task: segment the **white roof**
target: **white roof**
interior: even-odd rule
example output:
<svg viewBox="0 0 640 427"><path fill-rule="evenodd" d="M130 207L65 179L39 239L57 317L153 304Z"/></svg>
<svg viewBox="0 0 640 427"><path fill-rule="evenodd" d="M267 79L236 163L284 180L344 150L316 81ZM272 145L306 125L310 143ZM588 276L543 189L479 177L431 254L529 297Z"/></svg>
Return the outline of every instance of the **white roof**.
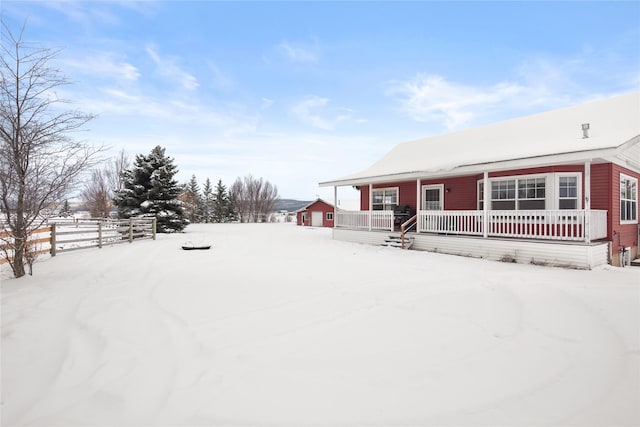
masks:
<svg viewBox="0 0 640 427"><path fill-rule="evenodd" d="M321 182L321 186L362 184L404 179L478 172L518 166L527 167L581 159L602 158L615 155L615 151L626 143L638 146L640 139L640 91L584 104L452 133L401 143L366 170L331 181ZM589 123L588 138L583 138L582 124ZM636 159L636 168L640 163L640 159Z"/></svg>
<svg viewBox="0 0 640 427"><path fill-rule="evenodd" d="M317 199L309 203L303 207L297 210L296 213L306 211L309 207L318 202L322 202L332 207L334 207L333 204L330 203L320 198L317 198Z"/></svg>

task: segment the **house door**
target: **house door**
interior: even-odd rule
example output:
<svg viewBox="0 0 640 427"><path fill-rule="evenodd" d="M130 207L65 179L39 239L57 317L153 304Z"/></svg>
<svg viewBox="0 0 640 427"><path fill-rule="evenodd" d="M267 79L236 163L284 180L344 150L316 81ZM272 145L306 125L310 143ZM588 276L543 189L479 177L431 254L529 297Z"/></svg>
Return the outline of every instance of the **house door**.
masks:
<svg viewBox="0 0 640 427"><path fill-rule="evenodd" d="M312 211L311 214L312 214L311 219L311 226L320 227L324 226L323 225L323 212L316 211Z"/></svg>
<svg viewBox="0 0 640 427"><path fill-rule="evenodd" d="M426 185L422 186L422 210L444 210L444 202L443 198L444 194L444 184L438 184L434 185Z"/></svg>

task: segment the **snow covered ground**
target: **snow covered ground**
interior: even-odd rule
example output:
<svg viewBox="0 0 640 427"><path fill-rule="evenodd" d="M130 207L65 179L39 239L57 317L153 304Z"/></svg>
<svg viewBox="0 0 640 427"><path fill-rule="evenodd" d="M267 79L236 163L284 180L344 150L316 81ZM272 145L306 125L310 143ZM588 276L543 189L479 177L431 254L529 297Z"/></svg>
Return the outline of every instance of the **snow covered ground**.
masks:
<svg viewBox="0 0 640 427"><path fill-rule="evenodd" d="M157 240L67 253L36 263L33 276L14 281L2 272L2 426L176 425L338 425L414 426L435 425L640 425L640 269L607 267L592 272L505 263L333 241L330 230L298 227L290 224L190 225L185 234L159 235ZM179 248L185 241L214 244L210 251L184 251Z"/></svg>

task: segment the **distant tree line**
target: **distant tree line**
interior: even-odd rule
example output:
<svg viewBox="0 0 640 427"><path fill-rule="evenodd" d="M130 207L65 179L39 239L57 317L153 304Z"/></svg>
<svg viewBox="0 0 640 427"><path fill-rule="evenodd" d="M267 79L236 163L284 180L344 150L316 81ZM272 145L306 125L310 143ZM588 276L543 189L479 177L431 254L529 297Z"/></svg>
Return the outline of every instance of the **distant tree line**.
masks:
<svg viewBox="0 0 640 427"><path fill-rule="evenodd" d="M105 163L102 169L93 170L87 179L81 196L92 217L109 217L115 208L119 218L128 218L154 215L157 219L158 232L173 232L183 230L188 223L267 222L278 198L277 187L262 178L255 178L250 174L241 179L239 176L228 191L220 178L214 188L208 177L201 189L194 174L186 184L178 184L174 177L178 170L172 159L165 154L165 149L157 145L149 155L137 155L132 166L123 150L115 160Z"/></svg>
<svg viewBox="0 0 640 427"><path fill-rule="evenodd" d="M210 179L206 179L204 186L201 191L194 174L185 186L179 198L183 203L188 220L193 223L216 223L237 221L242 222L268 222L278 196L277 187L262 178L255 178L250 174L242 178L238 177L228 190L221 180L218 180L216 187L212 189Z"/></svg>

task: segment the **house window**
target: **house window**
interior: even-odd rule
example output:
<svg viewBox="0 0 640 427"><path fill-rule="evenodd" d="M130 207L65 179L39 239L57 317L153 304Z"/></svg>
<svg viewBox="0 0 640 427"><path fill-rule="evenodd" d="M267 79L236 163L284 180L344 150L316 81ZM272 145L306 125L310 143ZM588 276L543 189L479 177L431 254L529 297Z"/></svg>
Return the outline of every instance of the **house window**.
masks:
<svg viewBox="0 0 640 427"><path fill-rule="evenodd" d="M333 220L333 212L326 212L326 220L331 221Z"/></svg>
<svg viewBox="0 0 640 427"><path fill-rule="evenodd" d="M516 207L516 180L502 180L500 181L493 181L491 184L491 203L492 209L501 210L514 210Z"/></svg>
<svg viewBox="0 0 640 427"><path fill-rule="evenodd" d="M558 183L558 209L578 209L578 176L560 176Z"/></svg>
<svg viewBox="0 0 640 427"><path fill-rule="evenodd" d="M518 209L523 210L541 210L545 209L545 178L527 178L525 179L518 179Z"/></svg>
<svg viewBox="0 0 640 427"><path fill-rule="evenodd" d="M547 178L544 176L533 177L530 176L526 177L516 177L508 179L491 179L490 209L499 210L542 210L546 209L546 200L547 196L546 185ZM478 181L477 194L477 205L479 210L484 210L484 181Z"/></svg>
<svg viewBox="0 0 640 427"><path fill-rule="evenodd" d="M393 210L398 204L398 188L386 188L382 189L373 189L372 196L372 210Z"/></svg>
<svg viewBox="0 0 640 427"><path fill-rule="evenodd" d="M621 174L620 177L620 221L628 223L637 223L637 218L638 194L637 190L638 180L634 178Z"/></svg>

